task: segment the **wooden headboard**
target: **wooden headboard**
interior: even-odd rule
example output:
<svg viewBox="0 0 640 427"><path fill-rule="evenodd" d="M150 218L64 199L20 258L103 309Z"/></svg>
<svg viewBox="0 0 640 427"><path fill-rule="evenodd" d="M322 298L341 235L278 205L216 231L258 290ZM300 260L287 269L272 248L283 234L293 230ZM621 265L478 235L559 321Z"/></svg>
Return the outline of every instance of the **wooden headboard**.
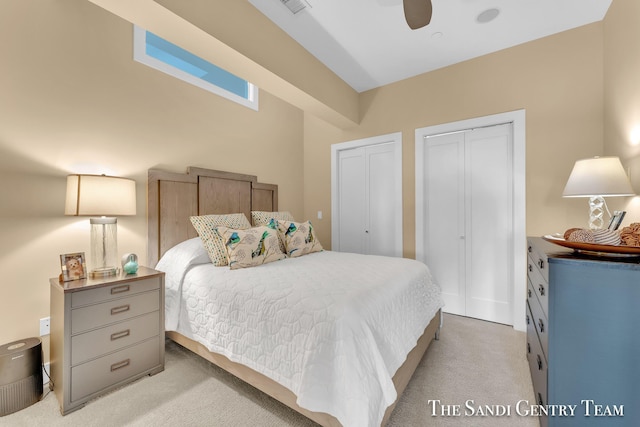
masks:
<svg viewBox="0 0 640 427"><path fill-rule="evenodd" d="M257 183L257 176L189 167L186 174L173 173L152 169L148 171L148 255L147 262L150 267L154 267L162 255L170 248L183 241L198 236L191 223L189 217L198 215L235 213L242 212L251 221L251 210L278 211L278 185Z"/></svg>

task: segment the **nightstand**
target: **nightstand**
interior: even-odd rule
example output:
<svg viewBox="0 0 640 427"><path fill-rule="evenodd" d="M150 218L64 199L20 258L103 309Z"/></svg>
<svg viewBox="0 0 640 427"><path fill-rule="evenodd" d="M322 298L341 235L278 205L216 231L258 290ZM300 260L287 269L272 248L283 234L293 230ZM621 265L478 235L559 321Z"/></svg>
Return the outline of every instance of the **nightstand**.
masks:
<svg viewBox="0 0 640 427"><path fill-rule="evenodd" d="M60 283L58 278L50 279L51 328L50 343L51 378L53 382L53 390L58 399L63 415L80 408L91 399L146 375L152 375L164 370L164 273L140 266L136 274L128 275L123 274L99 279L86 279Z"/></svg>

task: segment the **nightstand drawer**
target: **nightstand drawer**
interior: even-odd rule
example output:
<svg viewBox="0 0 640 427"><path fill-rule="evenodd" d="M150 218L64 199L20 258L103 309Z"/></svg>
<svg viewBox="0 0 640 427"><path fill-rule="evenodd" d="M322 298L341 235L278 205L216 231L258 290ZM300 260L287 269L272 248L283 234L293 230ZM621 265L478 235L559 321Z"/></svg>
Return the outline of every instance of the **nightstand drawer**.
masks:
<svg viewBox="0 0 640 427"><path fill-rule="evenodd" d="M98 359L71 368L71 403L78 400L137 375L160 365L159 338L155 338Z"/></svg>
<svg viewBox="0 0 640 427"><path fill-rule="evenodd" d="M147 279L112 285L79 292L74 292L71 296L71 304L72 308L79 307L85 305L103 302L145 292L159 288L160 284L160 280L156 278L151 278Z"/></svg>
<svg viewBox="0 0 640 427"><path fill-rule="evenodd" d="M75 334L97 328L144 314L159 310L160 306L160 295L158 291L154 291L132 296L128 298L124 298L72 310L71 317L71 333Z"/></svg>
<svg viewBox="0 0 640 427"><path fill-rule="evenodd" d="M106 327L89 332L73 336L71 339L71 363L73 366L86 361L120 349L152 337L159 335L159 317L157 312L153 312L145 315Z"/></svg>

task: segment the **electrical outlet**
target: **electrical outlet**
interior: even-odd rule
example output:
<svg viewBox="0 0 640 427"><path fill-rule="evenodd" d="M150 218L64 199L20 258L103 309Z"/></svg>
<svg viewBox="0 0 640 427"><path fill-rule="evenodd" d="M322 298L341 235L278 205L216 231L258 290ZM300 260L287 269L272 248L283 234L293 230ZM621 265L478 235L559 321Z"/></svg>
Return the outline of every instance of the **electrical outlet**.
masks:
<svg viewBox="0 0 640 427"><path fill-rule="evenodd" d="M50 317L47 317L45 318L40 319L40 336L50 335Z"/></svg>

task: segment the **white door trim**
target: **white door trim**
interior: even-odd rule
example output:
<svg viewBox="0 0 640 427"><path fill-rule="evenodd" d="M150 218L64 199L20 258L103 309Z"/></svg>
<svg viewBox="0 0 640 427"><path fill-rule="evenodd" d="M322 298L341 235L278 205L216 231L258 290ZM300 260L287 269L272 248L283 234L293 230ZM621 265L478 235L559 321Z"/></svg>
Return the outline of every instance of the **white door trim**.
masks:
<svg viewBox="0 0 640 427"><path fill-rule="evenodd" d="M514 277L513 302L513 326L516 330L525 331L526 290L527 286L526 277L527 260L526 221L526 152L525 109L438 125L415 129L415 182L416 222L415 226L416 238L416 259L425 263L424 242L424 224L419 219L424 217L425 208L424 191L424 137L462 131L475 128L509 123L513 124L513 205L514 256L512 265Z"/></svg>
<svg viewBox="0 0 640 427"><path fill-rule="evenodd" d="M394 147L394 162L393 169L395 184L395 200L391 201L394 205L394 210L400 214L396 216L395 224L393 224L395 233L394 250L394 256L403 257L403 234L402 220L403 216L402 181L402 132L396 132L394 133L366 138L334 144L331 145L331 190L332 212L332 249L337 250L334 246L335 242L339 241L338 231L339 227L338 166L337 168L338 155L340 151L362 147L391 143Z"/></svg>

